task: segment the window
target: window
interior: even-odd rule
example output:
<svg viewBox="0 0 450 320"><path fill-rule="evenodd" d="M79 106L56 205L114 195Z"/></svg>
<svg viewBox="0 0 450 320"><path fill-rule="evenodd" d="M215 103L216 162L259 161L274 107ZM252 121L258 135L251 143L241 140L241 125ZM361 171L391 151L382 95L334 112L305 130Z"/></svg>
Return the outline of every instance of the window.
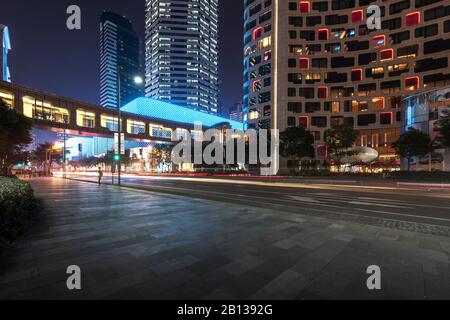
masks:
<svg viewBox="0 0 450 320"><path fill-rule="evenodd" d="M376 115L374 114L364 114L358 116L358 126L368 126L368 125L376 123Z"/></svg>
<svg viewBox="0 0 450 320"><path fill-rule="evenodd" d="M255 80L254 82L253 80L252 87L252 92L257 92L261 90L262 88L262 81L260 80Z"/></svg>
<svg viewBox="0 0 450 320"><path fill-rule="evenodd" d="M382 112L384 113L380 113L380 124L383 125L392 125L393 123L393 116L392 112Z"/></svg>
<svg viewBox="0 0 450 320"><path fill-rule="evenodd" d="M261 37L262 35L262 27L260 27L256 28L253 32L253 40L255 40Z"/></svg>
<svg viewBox="0 0 450 320"><path fill-rule="evenodd" d="M351 72L351 81L361 81L363 78L363 73L362 69L353 69Z"/></svg>
<svg viewBox="0 0 450 320"><path fill-rule="evenodd" d="M318 98L327 98L328 96L328 87L319 87L318 90Z"/></svg>
<svg viewBox="0 0 450 320"><path fill-rule="evenodd" d="M309 58L300 58L299 61L299 67L302 69L309 69Z"/></svg>
<svg viewBox="0 0 450 320"><path fill-rule="evenodd" d="M438 24L434 24L429 26L418 28L415 31L415 36L416 38L421 37L427 38L438 34Z"/></svg>
<svg viewBox="0 0 450 320"><path fill-rule="evenodd" d="M294 117L288 117L287 122L289 123L287 124L289 127L293 127L296 126L296 118Z"/></svg>
<svg viewBox="0 0 450 320"><path fill-rule="evenodd" d="M318 32L318 40L328 40L328 37L329 33L328 29L319 29Z"/></svg>
<svg viewBox="0 0 450 320"><path fill-rule="evenodd" d="M383 97L372 98L372 104L371 109L374 110L384 110L385 108L385 98Z"/></svg>
<svg viewBox="0 0 450 320"><path fill-rule="evenodd" d="M334 113L340 113L341 111L341 105L339 101L333 101L331 104L331 112Z"/></svg>
<svg viewBox="0 0 450 320"><path fill-rule="evenodd" d="M82 127L91 128L95 128L95 114L96 113L81 109L77 109L76 113L77 117L77 126Z"/></svg>
<svg viewBox="0 0 450 320"><path fill-rule="evenodd" d="M308 113L312 113L316 111L320 111L320 102L306 102L305 105L305 112Z"/></svg>
<svg viewBox="0 0 450 320"><path fill-rule="evenodd" d="M410 32L408 31L402 31L404 32L395 33L390 35L391 39L393 44L399 44L404 41L406 41L410 39Z"/></svg>
<svg viewBox="0 0 450 320"><path fill-rule="evenodd" d="M291 68L295 68L297 65L297 60L295 59L290 58L292 59L288 59L288 67Z"/></svg>
<svg viewBox="0 0 450 320"><path fill-rule="evenodd" d="M366 101L361 101L353 100L352 103L352 111L355 112L364 112L368 111L368 102Z"/></svg>
<svg viewBox="0 0 450 320"><path fill-rule="evenodd" d="M302 106L301 102L289 102L288 105L288 110L289 112L300 113L302 112Z"/></svg>
<svg viewBox="0 0 450 320"><path fill-rule="evenodd" d="M292 88L288 88L288 97L295 97L297 92L296 88L294 88L290 87Z"/></svg>
<svg viewBox="0 0 450 320"><path fill-rule="evenodd" d="M297 31L293 30L290 30L289 33L289 38L292 39L296 39L297 37Z"/></svg>
<svg viewBox="0 0 450 320"><path fill-rule="evenodd" d="M30 96L26 96L22 98L23 106L23 114L29 118L42 120L54 122L59 123L69 123L69 113L67 109L57 107L53 106L51 102L40 100ZM95 119L95 113L94 116Z"/></svg>
<svg viewBox="0 0 450 320"><path fill-rule="evenodd" d="M420 85L420 81L418 76L413 76L415 77L410 77L405 79L405 86L406 90L412 91L417 90L418 90Z"/></svg>
<svg viewBox="0 0 450 320"><path fill-rule="evenodd" d="M387 49L385 50L381 50L380 55L380 59L381 61L392 60L394 59L394 50L392 49Z"/></svg>
<svg viewBox="0 0 450 320"><path fill-rule="evenodd" d="M260 39L258 44L259 45L259 49L262 49L267 48L271 46L271 36L267 36L269 37L266 37L261 40Z"/></svg>
<svg viewBox="0 0 450 320"><path fill-rule="evenodd" d="M362 22L363 20L363 10L355 10L357 11L352 11L352 21L353 23Z"/></svg>
<svg viewBox="0 0 450 320"><path fill-rule="evenodd" d="M308 99L313 99L314 97L314 88L300 88L299 91L299 96Z"/></svg>
<svg viewBox="0 0 450 320"><path fill-rule="evenodd" d="M321 1L317 2L313 2L312 4L313 10L321 12L325 12L328 11L328 1Z"/></svg>
<svg viewBox="0 0 450 320"><path fill-rule="evenodd" d="M410 45L412 46L408 46L400 48L397 49L397 54L398 58L414 58L417 56L419 47L417 46L419 45ZM426 48L426 45L425 46Z"/></svg>
<svg viewBox="0 0 450 320"><path fill-rule="evenodd" d="M306 18L306 25L310 27L313 27L317 25L322 23L322 19L321 16L311 16Z"/></svg>
<svg viewBox="0 0 450 320"><path fill-rule="evenodd" d="M292 11L296 11L298 10L297 6L297 2L289 2L289 10Z"/></svg>
<svg viewBox="0 0 450 320"><path fill-rule="evenodd" d="M308 1L300 1L300 12L303 13L310 13L310 2Z"/></svg>
<svg viewBox="0 0 450 320"><path fill-rule="evenodd" d="M374 47L385 46L386 42L386 36L384 35L381 35L373 37L373 41Z"/></svg>
<svg viewBox="0 0 450 320"><path fill-rule="evenodd" d="M410 13L405 16L405 22L406 26L413 26L417 25L421 22L420 13L421 12L412 12L414 13Z"/></svg>
<svg viewBox="0 0 450 320"><path fill-rule="evenodd" d="M132 120L127 120L127 132L130 134L144 134L145 132L145 123L143 122Z"/></svg>
<svg viewBox="0 0 450 320"><path fill-rule="evenodd" d="M327 58L313 58L312 61L312 67L315 68L319 69L323 68L327 68L328 66L328 62Z"/></svg>
<svg viewBox="0 0 450 320"><path fill-rule="evenodd" d="M104 114L102 114L101 117L101 127L106 128L110 131L114 132L118 132L118 118L116 117Z"/></svg>
<svg viewBox="0 0 450 320"><path fill-rule="evenodd" d="M389 8L390 15L396 14L411 7L410 0L405 0L395 3L391 4Z"/></svg>
<svg viewBox="0 0 450 320"><path fill-rule="evenodd" d="M5 91L0 91L0 100L3 100L7 106L11 109L15 108L14 107L14 96L12 93Z"/></svg>
<svg viewBox="0 0 450 320"><path fill-rule="evenodd" d="M299 126L301 126L305 128L308 128L309 122L309 118L305 116L301 116L303 117L299 117Z"/></svg>
<svg viewBox="0 0 450 320"><path fill-rule="evenodd" d="M297 27L302 27L303 25L303 17L289 17L289 24L294 26Z"/></svg>
<svg viewBox="0 0 450 320"><path fill-rule="evenodd" d="M327 127L327 117L323 116L319 117L313 117L311 118L311 122L312 126L321 127Z"/></svg>

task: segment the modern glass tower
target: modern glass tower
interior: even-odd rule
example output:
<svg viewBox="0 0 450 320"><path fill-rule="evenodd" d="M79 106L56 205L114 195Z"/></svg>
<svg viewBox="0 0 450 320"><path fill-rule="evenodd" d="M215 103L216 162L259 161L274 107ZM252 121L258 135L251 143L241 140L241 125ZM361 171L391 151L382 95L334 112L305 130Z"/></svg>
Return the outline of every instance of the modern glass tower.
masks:
<svg viewBox="0 0 450 320"><path fill-rule="evenodd" d="M206 112L213 113L218 113L218 96L219 92L218 79L218 0L146 0L146 97L158 99Z"/></svg>
<svg viewBox="0 0 450 320"><path fill-rule="evenodd" d="M143 95L143 88L139 85L135 83L134 78L141 75L139 53L139 38L130 21L121 15L109 12L104 12L101 17L100 22L100 101L101 105L111 108L117 108L117 104L118 75L120 80L120 97L122 106L138 97Z"/></svg>
<svg viewBox="0 0 450 320"><path fill-rule="evenodd" d="M11 45L8 27L0 24L0 38L2 42L2 50L0 56L0 76L0 80L4 81L11 82L10 74L8 66L8 61L7 57L8 55L8 51L11 50Z"/></svg>

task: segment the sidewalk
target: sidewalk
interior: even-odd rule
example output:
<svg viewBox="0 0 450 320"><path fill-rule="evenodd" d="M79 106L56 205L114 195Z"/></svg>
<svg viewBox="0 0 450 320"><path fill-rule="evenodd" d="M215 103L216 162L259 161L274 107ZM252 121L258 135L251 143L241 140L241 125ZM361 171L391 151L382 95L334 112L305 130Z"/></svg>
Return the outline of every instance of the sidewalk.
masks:
<svg viewBox="0 0 450 320"><path fill-rule="evenodd" d="M31 180L36 194L44 200L46 207L45 220L0 259L0 298L47 299L53 298L84 299L102 298L177 299L259 299L358 298L401 299L450 298L450 238L408 232L350 223L303 215L182 197L162 195L144 191L50 178ZM82 291L74 292L66 289L66 268L70 265L79 265L82 271ZM382 291L369 291L366 286L366 268L371 265L380 265L382 273Z"/></svg>

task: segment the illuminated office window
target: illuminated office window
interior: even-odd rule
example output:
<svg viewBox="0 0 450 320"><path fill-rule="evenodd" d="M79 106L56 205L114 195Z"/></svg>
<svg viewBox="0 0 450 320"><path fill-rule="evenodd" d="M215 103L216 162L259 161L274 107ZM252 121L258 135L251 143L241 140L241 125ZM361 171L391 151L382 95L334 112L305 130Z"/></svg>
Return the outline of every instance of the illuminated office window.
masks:
<svg viewBox="0 0 450 320"><path fill-rule="evenodd" d="M78 127L95 128L95 114L96 113L81 109L77 109L76 114L77 118L76 122Z"/></svg>

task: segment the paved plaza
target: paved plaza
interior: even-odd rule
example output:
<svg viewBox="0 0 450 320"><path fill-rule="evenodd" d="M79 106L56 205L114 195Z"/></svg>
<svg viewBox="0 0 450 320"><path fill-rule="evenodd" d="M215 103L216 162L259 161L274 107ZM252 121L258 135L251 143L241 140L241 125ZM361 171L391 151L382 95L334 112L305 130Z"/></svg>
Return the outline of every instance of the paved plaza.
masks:
<svg viewBox="0 0 450 320"><path fill-rule="evenodd" d="M450 298L450 237L384 227L305 214L305 204L299 204L299 213L260 208L254 206L196 199L194 194L190 197L174 196L141 190L56 179L33 179L32 184L38 197L44 199L45 207L42 222L11 247L0 260L0 298L7 299L274 299L358 299L419 299ZM66 286L68 265L78 265L82 272L82 291L69 291ZM366 268L372 265L380 265L382 289L378 291L368 291Z"/></svg>

